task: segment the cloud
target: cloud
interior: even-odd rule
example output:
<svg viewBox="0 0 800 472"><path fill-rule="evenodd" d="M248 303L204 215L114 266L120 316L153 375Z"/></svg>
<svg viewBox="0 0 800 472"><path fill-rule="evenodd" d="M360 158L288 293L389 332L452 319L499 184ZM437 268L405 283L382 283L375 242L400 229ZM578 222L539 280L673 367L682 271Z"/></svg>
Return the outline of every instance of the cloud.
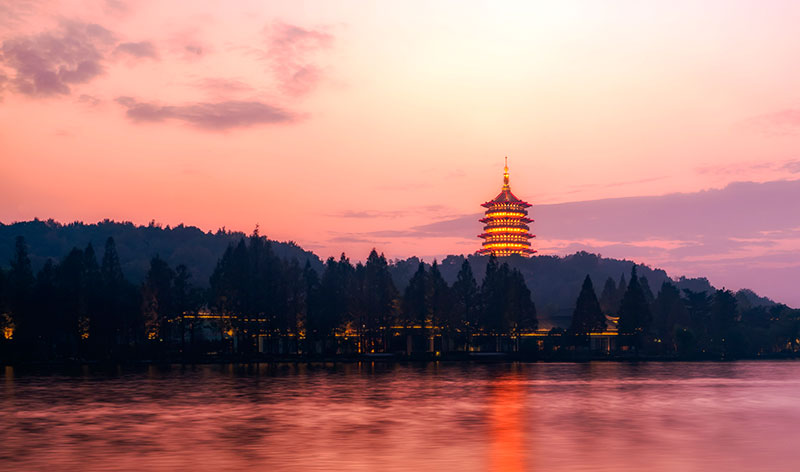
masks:
<svg viewBox="0 0 800 472"><path fill-rule="evenodd" d="M194 57L202 57L205 53L205 48L198 44L189 44L184 46L184 50L189 56Z"/></svg>
<svg viewBox="0 0 800 472"><path fill-rule="evenodd" d="M139 42L130 42L120 43L115 49L115 54L122 53L138 58L146 58L157 59L158 55L155 47L150 41L143 41Z"/></svg>
<svg viewBox="0 0 800 472"><path fill-rule="evenodd" d="M197 81L195 81L193 85L204 90L215 92L230 93L252 91L253 87L243 81L237 79L219 78L204 78Z"/></svg>
<svg viewBox="0 0 800 472"><path fill-rule="evenodd" d="M781 167L781 170L783 170L793 174L800 173L800 160L791 160L793 161L788 161L784 163Z"/></svg>
<svg viewBox="0 0 800 472"><path fill-rule="evenodd" d="M99 105L103 101L98 98L91 95L86 94L82 94L78 97L77 101L92 107Z"/></svg>
<svg viewBox="0 0 800 472"><path fill-rule="evenodd" d="M789 108L753 117L743 122L744 127L767 135L780 136L796 134L800 132L800 109L792 108Z"/></svg>
<svg viewBox="0 0 800 472"><path fill-rule="evenodd" d="M333 36L327 32L303 28L281 22L277 22L268 27L269 41L266 57L270 62L273 71L282 89L291 95L297 96L306 94L316 87L322 77L322 70L314 61L317 52L329 48L333 42Z"/></svg>
<svg viewBox="0 0 800 472"><path fill-rule="evenodd" d="M294 122L299 119L297 115L271 105L256 101L226 101L214 103L197 103L182 105L164 105L141 102L129 97L119 97L116 101L127 109L125 114L135 122L158 122L170 119L184 122L198 128L210 130L225 130L260 125Z"/></svg>
<svg viewBox="0 0 800 472"><path fill-rule="evenodd" d="M339 235L341 236L336 236L328 240L329 242L342 243L374 243L374 240L369 239L361 236L347 235Z"/></svg>
<svg viewBox="0 0 800 472"><path fill-rule="evenodd" d="M368 211L355 211L347 210L330 216L345 218L367 219L380 218L393 218L400 217L406 214L406 211L398 210L374 211L366 210Z"/></svg>
<svg viewBox="0 0 800 472"><path fill-rule="evenodd" d="M723 165L715 165L703 166L695 168L695 172L702 175L716 175L743 176L752 179L754 174L768 175L795 174L800 173L800 159L786 160L766 162L760 162L756 161L735 163L727 163Z"/></svg>
<svg viewBox="0 0 800 472"><path fill-rule="evenodd" d="M2 42L2 62L16 73L10 82L17 92L30 96L48 96L70 94L70 85L86 83L103 73L102 63L105 50L114 42L114 34L100 25L65 21L58 30L31 36L16 37Z"/></svg>

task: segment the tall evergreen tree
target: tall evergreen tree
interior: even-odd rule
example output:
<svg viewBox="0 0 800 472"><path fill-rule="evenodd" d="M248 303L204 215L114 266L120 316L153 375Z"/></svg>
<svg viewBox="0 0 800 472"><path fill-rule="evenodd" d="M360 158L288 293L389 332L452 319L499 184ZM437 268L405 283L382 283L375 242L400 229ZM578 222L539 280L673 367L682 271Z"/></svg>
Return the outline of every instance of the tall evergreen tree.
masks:
<svg viewBox="0 0 800 472"><path fill-rule="evenodd" d="M683 289L685 297L685 303L689 314L691 330L700 348L705 347L710 336L709 328L711 315L711 297L704 291L695 291L688 289Z"/></svg>
<svg viewBox="0 0 800 472"><path fill-rule="evenodd" d="M317 273L312 267L309 261L306 261L302 275L304 287L304 310L302 320L302 324L306 343L303 348L305 355L309 356L318 353L317 344L321 343L319 334L320 330L318 323L320 314L320 290L319 277Z"/></svg>
<svg viewBox="0 0 800 472"><path fill-rule="evenodd" d="M57 288L56 269L52 259L48 259L37 274L34 289L34 307L33 311L38 348L37 357L43 359L52 359L56 357L55 348L58 342L59 334L57 330L59 323L57 315L60 311L59 294Z"/></svg>
<svg viewBox="0 0 800 472"><path fill-rule="evenodd" d="M648 279L643 276L639 276L639 283L643 293L646 301L651 307L655 301L655 297L653 292L650 287Z"/></svg>
<svg viewBox="0 0 800 472"><path fill-rule="evenodd" d="M151 260L150 267L142 288L143 304L143 315L145 326L145 332L148 339L153 340L168 339L167 323L176 315L173 293L173 284L175 273L160 256L156 255Z"/></svg>
<svg viewBox="0 0 800 472"><path fill-rule="evenodd" d="M478 326L480 330L489 333L497 333L502 331L505 304L504 299L505 295L504 276L508 269L507 264L505 264L505 271L497 262L497 258L492 254L487 262L486 271L482 282L480 291L482 300Z"/></svg>
<svg viewBox="0 0 800 472"><path fill-rule="evenodd" d="M633 345L638 348L642 347L643 337L648 331L651 321L651 314L650 309L636 274L636 266L634 265L632 269L630 282L623 297L620 307L619 330L620 334L631 336Z"/></svg>
<svg viewBox="0 0 800 472"><path fill-rule="evenodd" d="M379 255L374 248L370 253L364 267L365 275L364 280L367 320L367 331L371 344L380 332L380 327L384 327L383 332L381 349L386 349L388 345L388 339L385 335L389 330L385 328L391 325L396 316L394 303L397 296L397 292L388 269L388 262L383 254Z"/></svg>
<svg viewBox="0 0 800 472"><path fill-rule="evenodd" d="M509 272L505 282L506 290L505 303L506 325L517 338L521 332L534 330L538 327L538 323L535 304L531 298L531 293L521 272L516 269L514 269Z"/></svg>
<svg viewBox="0 0 800 472"><path fill-rule="evenodd" d="M710 331L712 348L723 355L728 354L728 347L731 343L731 337L733 333L733 329L737 321L737 302L734 294L729 290L721 289L714 292L711 303L711 320Z"/></svg>
<svg viewBox="0 0 800 472"><path fill-rule="evenodd" d="M452 287L453 301L452 319L450 323L451 326L459 326L465 333L464 344L469 344L478 320L478 313L480 300L477 283L474 277L469 261L464 259L455 281ZM466 345L465 350L469 348Z"/></svg>
<svg viewBox="0 0 800 472"><path fill-rule="evenodd" d="M429 302L431 319L434 326L442 326L446 325L450 317L449 313L452 309L452 298L450 288L445 281L439 269L438 263L434 260L429 273L428 282L431 285L428 291L430 299Z"/></svg>
<svg viewBox="0 0 800 472"><path fill-rule="evenodd" d="M673 350L677 349L675 342L675 333L676 329L687 329L689 326L689 316L679 291L671 282L665 281L662 285L654 302L654 310L653 314L654 322L654 329L666 350Z"/></svg>
<svg viewBox="0 0 800 472"><path fill-rule="evenodd" d="M10 270L8 274L7 285L8 295L7 300L11 321L15 327L15 332L14 336L18 343L23 345L23 349L30 349L30 344L34 341L36 326L31 320L32 294L34 282L34 276L26 242L22 236L18 236L15 240L15 250L14 255L10 262Z"/></svg>
<svg viewBox="0 0 800 472"><path fill-rule="evenodd" d="M570 331L578 335L586 335L592 332L603 331L606 327L606 320L596 296L590 276L588 274L585 278L579 295L577 299L571 322Z"/></svg>
<svg viewBox="0 0 800 472"><path fill-rule="evenodd" d="M406 327L417 325L425 326L426 322L429 317L429 296L428 292L430 285L427 280L428 276L423 262L420 262L417 270L410 280L405 290L402 301L403 323Z"/></svg>
<svg viewBox="0 0 800 472"><path fill-rule="evenodd" d="M612 277L608 277L605 282L599 301L602 310L604 314L614 315L619 306L620 299L617 296L617 287Z"/></svg>

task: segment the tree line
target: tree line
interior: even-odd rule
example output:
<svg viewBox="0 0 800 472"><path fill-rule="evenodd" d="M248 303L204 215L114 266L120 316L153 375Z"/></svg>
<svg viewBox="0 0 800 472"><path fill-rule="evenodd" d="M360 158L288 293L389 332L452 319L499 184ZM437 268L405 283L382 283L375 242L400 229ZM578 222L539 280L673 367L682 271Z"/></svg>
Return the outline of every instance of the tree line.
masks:
<svg viewBox="0 0 800 472"><path fill-rule="evenodd" d="M590 333L606 331L609 321L615 322L618 332L617 347L638 354L662 356L669 355L685 358L748 358L778 353L796 353L800 347L800 310L777 304L770 306L748 306L747 299L723 288L710 291L679 290L672 281L664 281L655 296L646 278L638 276L634 265L628 283L623 275L617 284L611 277L605 281L600 297L596 296L591 278L587 274L577 300L570 327L560 333L569 341L562 344L572 350L586 348Z"/></svg>
<svg viewBox="0 0 800 472"><path fill-rule="evenodd" d="M619 330L605 354L704 357L746 357L798 350L798 312L782 305L747 307L730 290L703 291L681 290L666 280L654 296L647 279L632 269L630 281L607 279L599 297L588 274L575 301L571 323L566 329L554 328L545 334L538 332L537 309L521 271L488 256L482 278L476 278L468 259L463 260L453 283L448 285L437 263L419 263L402 290L396 288L387 259L373 250L364 262L352 263L343 253L339 259L329 258L319 272L307 259L305 264L278 256L271 242L257 232L228 246L217 262L207 284L197 284L185 264L172 267L158 255L151 258L144 280L136 285L124 276L113 237L107 238L100 258L91 244L70 250L58 263L50 259L34 274L24 237L16 238L8 270L0 270L0 354L5 361L56 360L196 359L211 356L251 359L269 355L326 356L366 353L464 353L472 351L503 351L532 356L560 358L594 350L591 339Z"/></svg>

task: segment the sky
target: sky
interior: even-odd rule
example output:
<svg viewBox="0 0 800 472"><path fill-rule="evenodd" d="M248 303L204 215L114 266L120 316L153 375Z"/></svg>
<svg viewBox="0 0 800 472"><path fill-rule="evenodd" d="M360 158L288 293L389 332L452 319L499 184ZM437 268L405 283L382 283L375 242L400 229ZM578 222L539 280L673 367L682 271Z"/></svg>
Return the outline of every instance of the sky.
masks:
<svg viewBox="0 0 800 472"><path fill-rule="evenodd" d="M62 222L110 219L250 231L257 225L269 238L294 241L324 257L345 252L358 261L374 246L392 259L417 255L427 259L474 252L479 246L481 204L500 192L504 156L508 156L513 192L531 203L538 253L564 255L582 249L664 268L672 275L707 276L716 286L751 289L800 307L800 227L797 190L800 182L800 3L789 1L607 1L434 2L94 1L0 1L0 222L53 218Z"/></svg>

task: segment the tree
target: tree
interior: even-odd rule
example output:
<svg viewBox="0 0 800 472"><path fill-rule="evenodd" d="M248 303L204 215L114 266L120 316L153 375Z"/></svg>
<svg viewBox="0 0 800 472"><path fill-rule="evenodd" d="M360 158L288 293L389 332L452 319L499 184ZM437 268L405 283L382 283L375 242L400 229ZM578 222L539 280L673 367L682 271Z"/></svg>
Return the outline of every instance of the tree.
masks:
<svg viewBox="0 0 800 472"><path fill-rule="evenodd" d="M306 345L303 347L305 355L309 356L317 352L316 346L320 339L320 328L318 324L320 317L320 288L319 277L317 273L312 267L309 261L306 261L302 274L305 300L302 324L305 335Z"/></svg>
<svg viewBox="0 0 800 472"><path fill-rule="evenodd" d="M428 282L430 285L428 292L429 296L430 315L431 321L434 326L445 326L450 318L449 313L452 308L452 298L450 288L445 281L439 269L437 261L434 261L429 272Z"/></svg>
<svg viewBox="0 0 800 472"><path fill-rule="evenodd" d="M664 281L653 304L653 327L655 332L665 349L670 350L677 350L675 335L676 329L689 329L689 315L685 305L681 297L680 292L670 281Z"/></svg>
<svg viewBox="0 0 800 472"><path fill-rule="evenodd" d="M636 267L634 264L631 274L631 278L622 300L619 311L619 330L620 334L629 336L633 346L637 348L641 348L643 337L648 331L651 323L651 312L644 293L641 288L636 272Z"/></svg>
<svg viewBox="0 0 800 472"><path fill-rule="evenodd" d="M737 320L737 302L734 294L729 290L721 289L715 291L711 301L710 323L711 345L712 349L723 355L727 354L728 348L731 343L731 336Z"/></svg>
<svg viewBox="0 0 800 472"><path fill-rule="evenodd" d="M7 301L11 319L16 328L14 336L24 349L30 349L30 345L35 337L35 332L37 328L31 319L32 293L34 282L34 277L26 243L22 236L18 236L15 240L15 248L14 255L10 263L10 270L8 274L7 285L8 294Z"/></svg>
<svg viewBox="0 0 800 472"><path fill-rule="evenodd" d="M693 335L694 345L704 350L707 346L709 337L709 330L711 307L711 297L704 291L695 291L688 289L682 289L685 296L685 303L689 316L690 329Z"/></svg>
<svg viewBox="0 0 800 472"><path fill-rule="evenodd" d="M160 256L156 255L151 260L150 267L142 288L143 308L143 316L145 327L145 334L148 340L158 340L169 339L167 327L167 323L176 316L173 292L173 284L175 273Z"/></svg>
<svg viewBox="0 0 800 472"><path fill-rule="evenodd" d="M373 248L368 257L364 269L364 294L367 319L365 323L367 327L368 343L372 344L380 327L384 327L383 332L385 335L395 318L394 302L397 297L397 293L388 269L388 264L383 254L378 255L377 251ZM383 336L381 349L385 350L388 346L388 338Z"/></svg>
<svg viewBox="0 0 800 472"><path fill-rule="evenodd" d="M449 324L452 326L459 326L463 328L465 332L465 343L469 344L472 340L472 334L478 321L479 299L478 287L468 260L464 259L455 281L452 287L453 301L452 319Z"/></svg>
<svg viewBox="0 0 800 472"><path fill-rule="evenodd" d="M505 304L504 311L506 313L505 320L505 324L517 341L521 332L534 330L538 327L538 323L535 304L531 298L531 293L527 285L521 272L516 269L512 269L508 274L504 284L506 288ZM518 349L518 344L516 344L514 349Z"/></svg>
<svg viewBox="0 0 800 472"><path fill-rule="evenodd" d="M114 238L110 237L106 240L103 256L100 267L100 275L102 290L100 301L101 306L97 318L97 329L100 340L102 355L115 355L113 351L130 346L133 341L143 337L142 324L139 319L141 302L139 301L140 291L126 279L123 273Z"/></svg>
<svg viewBox="0 0 800 472"><path fill-rule="evenodd" d="M570 331L577 335L587 335L592 332L603 331L606 327L606 321L596 296L590 276L588 274L585 278L573 312L572 320Z"/></svg>
<svg viewBox="0 0 800 472"><path fill-rule="evenodd" d="M502 331L505 303L504 272L508 272L508 266L504 263L505 271L502 266L498 266L497 259L493 254L489 258L486 270L481 286L481 308L478 325L479 329L484 332L491 333L497 333Z"/></svg>
<svg viewBox="0 0 800 472"><path fill-rule="evenodd" d="M620 300L617 296L617 288L616 284L612 278L608 277L605 282L599 301L602 310L604 314L614 315L619 306Z"/></svg>
<svg viewBox="0 0 800 472"><path fill-rule="evenodd" d="M417 325L424 325L428 316L428 288L427 275L424 263L420 262L417 270L410 280L404 292L401 304L402 305L403 323L406 327Z"/></svg>

